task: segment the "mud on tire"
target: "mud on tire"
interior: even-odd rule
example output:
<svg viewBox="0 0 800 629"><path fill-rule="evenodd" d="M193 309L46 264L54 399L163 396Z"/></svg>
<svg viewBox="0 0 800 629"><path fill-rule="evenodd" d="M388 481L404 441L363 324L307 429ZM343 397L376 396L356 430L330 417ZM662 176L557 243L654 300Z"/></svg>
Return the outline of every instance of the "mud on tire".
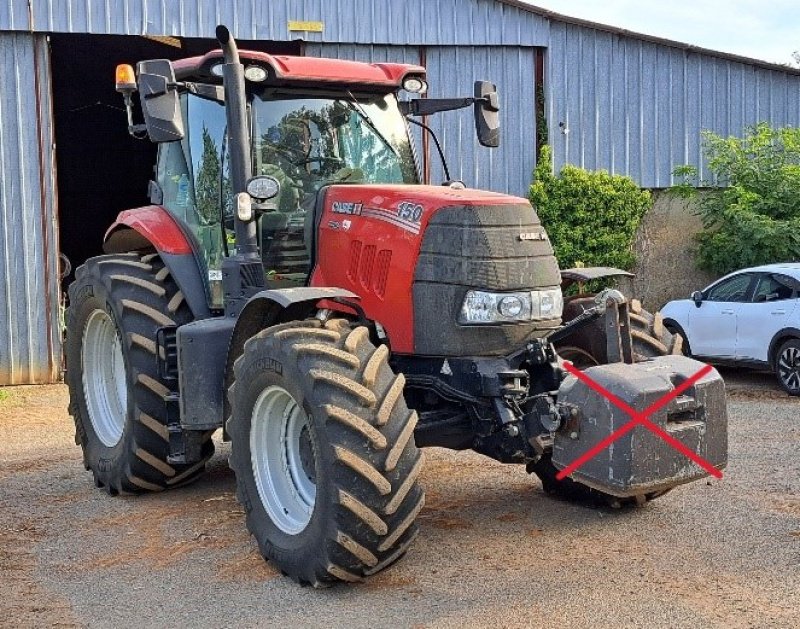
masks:
<svg viewBox="0 0 800 629"><path fill-rule="evenodd" d="M85 467L92 471L96 486L105 488L110 494L157 491L191 482L201 474L214 449L210 432L205 435L202 461L189 465L175 465L167 462L169 451L166 411L163 396L168 390L168 383L160 378L157 371L155 337L157 328L167 325L179 325L192 321L192 315L180 291L157 254L141 255L132 253L101 256L90 259L76 271L76 279L69 288L70 305L67 311L67 330L65 342L66 380L70 394L69 411L75 421L76 443L82 446ZM102 417L91 418L85 385L84 336L92 317L110 321L122 354L124 373L119 381L125 408L117 419L121 434L109 436ZM104 349L100 346L92 353L87 349L87 361L99 356L102 363ZM102 373L88 365L91 374Z"/></svg>
<svg viewBox="0 0 800 629"><path fill-rule="evenodd" d="M339 581L358 581L391 565L407 551L418 531L415 519L424 505L424 494L417 481L423 459L412 438L418 415L407 407L403 396L404 376L394 374L387 363L388 347L372 345L366 327L353 327L342 319L322 323L316 320L278 325L257 334L246 342L243 354L235 363L235 381L229 392L233 413L226 425L232 442L231 465L236 473L238 498L246 510L248 527L264 556L297 582L320 587ZM287 532L269 514L266 503L259 491L251 445L251 434L258 434L254 412L260 398L278 387L287 392L305 413L311 447L315 495L308 519L300 530ZM277 421L278 411L268 415L268 422Z"/></svg>

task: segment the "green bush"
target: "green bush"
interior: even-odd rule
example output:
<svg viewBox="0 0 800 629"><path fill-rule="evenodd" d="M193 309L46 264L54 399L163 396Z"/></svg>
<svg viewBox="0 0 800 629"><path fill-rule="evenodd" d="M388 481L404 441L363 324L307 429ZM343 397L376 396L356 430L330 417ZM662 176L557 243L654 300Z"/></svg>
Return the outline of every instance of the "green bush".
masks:
<svg viewBox="0 0 800 629"><path fill-rule="evenodd" d="M764 122L747 129L744 136L723 138L710 132L703 132L703 153L713 177L709 180L699 181L697 167L684 165L673 172L680 182L674 189L683 196L692 197L697 195L697 187L715 187L713 191L700 197L698 202L703 228L698 235L698 266L721 275L743 267L800 259L800 128L773 129Z"/></svg>
<svg viewBox="0 0 800 629"><path fill-rule="evenodd" d="M645 213L651 206L650 192L640 189L630 177L612 175L605 171L589 171L570 165L565 165L557 176L553 173L551 148L544 145L535 171L529 197L549 235L561 268L580 266L611 266L629 270L636 264L633 249L635 233Z"/></svg>

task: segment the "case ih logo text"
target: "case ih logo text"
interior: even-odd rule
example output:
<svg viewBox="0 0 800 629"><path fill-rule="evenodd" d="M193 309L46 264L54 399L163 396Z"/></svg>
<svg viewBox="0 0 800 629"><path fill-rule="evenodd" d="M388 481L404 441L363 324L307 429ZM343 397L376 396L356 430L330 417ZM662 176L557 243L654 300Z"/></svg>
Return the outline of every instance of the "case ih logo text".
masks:
<svg viewBox="0 0 800 629"><path fill-rule="evenodd" d="M332 203L332 211L335 213L351 215L360 215L362 212L363 204L361 203L339 201Z"/></svg>

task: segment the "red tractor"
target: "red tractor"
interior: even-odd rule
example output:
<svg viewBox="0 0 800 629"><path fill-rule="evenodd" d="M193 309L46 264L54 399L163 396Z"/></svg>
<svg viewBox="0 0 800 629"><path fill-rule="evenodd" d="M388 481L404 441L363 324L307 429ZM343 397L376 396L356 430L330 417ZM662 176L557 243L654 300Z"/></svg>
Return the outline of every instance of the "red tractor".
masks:
<svg viewBox="0 0 800 629"><path fill-rule="evenodd" d="M544 228L526 199L466 188L459 180L422 186L409 123L431 130L414 118L472 106L479 141L490 148L499 145L498 98L493 84L479 81L470 98L399 100L400 92L425 92L425 69L416 65L374 64L239 51L228 30L217 28L221 50L175 62L155 60L118 68L117 87L126 100L130 133L159 144L150 206L123 211L105 235L104 255L85 261L69 290L66 351L70 405L86 467L110 494L159 491L189 483L200 475L213 452L212 434L222 427L247 524L263 555L296 581L316 586L363 579L400 559L414 539L424 499L419 480L424 445L474 450L500 461L527 465L548 492L616 503L639 503L707 474L654 436L633 431L563 481L555 474L629 419L565 371L562 353L630 405L640 410L697 371L701 365L683 355L660 321L614 291L563 301L559 269ZM723 381L712 371L651 419L719 469L727 462L727 423ZM603 277L615 271L586 269L565 274L571 281ZM134 124L132 96L138 89L145 124Z"/></svg>

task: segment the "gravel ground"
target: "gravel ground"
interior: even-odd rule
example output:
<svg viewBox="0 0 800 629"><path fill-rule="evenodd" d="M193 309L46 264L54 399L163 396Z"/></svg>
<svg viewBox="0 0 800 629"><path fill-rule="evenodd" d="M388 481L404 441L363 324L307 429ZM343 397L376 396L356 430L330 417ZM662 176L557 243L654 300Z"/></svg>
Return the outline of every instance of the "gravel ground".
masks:
<svg viewBox="0 0 800 629"><path fill-rule="evenodd" d="M769 377L724 372L730 384L730 463L722 480L684 486L641 509L617 512L589 509L548 498L522 468L500 465L474 454L429 449L423 481L428 497L421 519L422 534L402 562L363 585L317 591L296 586L260 558L245 530L242 511L234 499L234 478L226 465L228 447L221 444L206 477L193 486L158 495L113 499L93 487L74 442L64 386L5 388L0 404L0 626L36 626L257 626L438 627L499 626L798 627L800 620L800 404L778 392Z"/></svg>

